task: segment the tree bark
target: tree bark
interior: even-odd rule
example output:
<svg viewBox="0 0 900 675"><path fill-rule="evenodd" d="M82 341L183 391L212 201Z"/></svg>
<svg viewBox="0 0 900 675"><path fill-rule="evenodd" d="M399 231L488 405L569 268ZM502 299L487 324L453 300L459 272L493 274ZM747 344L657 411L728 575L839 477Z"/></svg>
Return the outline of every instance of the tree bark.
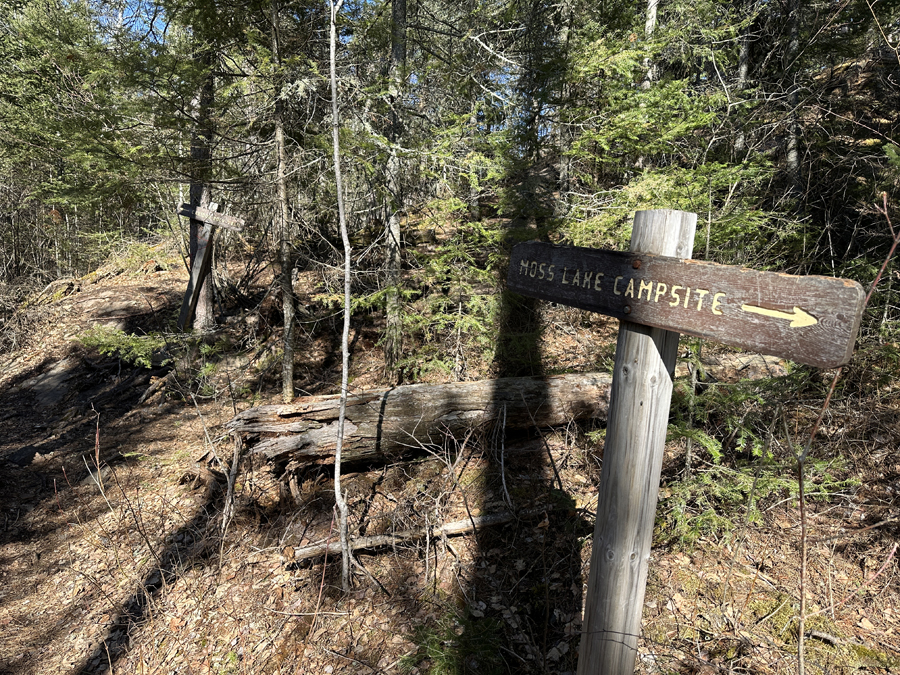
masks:
<svg viewBox="0 0 900 675"><path fill-rule="evenodd" d="M198 93L196 105L198 122L191 139L191 163L190 204L195 207L207 208L211 199L209 182L212 171L211 166L213 128L212 111L214 100L214 77L212 69L214 59L213 54L209 49L204 49L197 57L205 71L204 78ZM207 276L202 285L196 307L193 322L194 330L201 333L211 330L214 325L212 286L211 278ZM197 250L199 233L204 224L198 220L190 219L190 259L192 268Z"/></svg>
<svg viewBox="0 0 900 675"><path fill-rule="evenodd" d="M605 417L611 376L599 373L561 375L544 378L514 378L433 385L410 385L348 396L342 450L343 461L375 460L398 455L421 446L442 446L448 435L460 436L473 427L496 419L505 410L507 428L527 428L535 424L541 427L563 425L571 421ZM340 401L340 395L299 397L292 405L267 405L250 409L239 414L227 425L241 435L253 453L276 463L292 460L300 464L332 462L336 446Z"/></svg>
<svg viewBox="0 0 900 675"><path fill-rule="evenodd" d="M657 16L658 0L647 0L647 4L645 24L645 34L648 39L652 37L657 25ZM647 58L644 62L645 70L645 78L641 85L643 89L649 89L651 85L657 78L656 65L651 59Z"/></svg>
<svg viewBox="0 0 900 675"><path fill-rule="evenodd" d="M280 274L284 325L282 371L282 400L288 404L294 397L294 303L292 277L293 266L288 223L289 218L287 194L285 138L283 116L284 105L281 96L282 80L280 50L278 34L279 10L277 0L272 0L272 50L275 67L276 94L274 115L276 167L276 211L277 225L276 230L279 238Z"/></svg>
<svg viewBox="0 0 900 675"><path fill-rule="evenodd" d="M735 90L737 96L743 96L747 84L750 68L750 59L752 35L751 26L743 29L740 37L739 48L739 54L737 76L737 81ZM735 155L739 155L744 152L746 145L746 133L743 128L739 128L736 135L734 146ZM749 11L755 13L756 9L756 2L748 3ZM740 161L740 157L736 157Z"/></svg>
<svg viewBox="0 0 900 675"><path fill-rule="evenodd" d="M801 9L799 0L790 0L788 6L789 40L785 66L789 88L788 103L786 153L786 165L789 183L788 194L794 199L799 199L802 191L802 180L799 153L799 137L800 133L799 110L799 85L797 81L798 68L796 62L799 55L799 35L800 13Z"/></svg>
<svg viewBox="0 0 900 675"><path fill-rule="evenodd" d="M397 145L402 137L402 121L398 110L401 102L403 85L403 72L406 60L407 36L406 0L392 0L392 21L391 50L388 75L390 82L389 98L392 106L388 138L391 146L386 168L387 191L386 218L386 253L385 266L388 291L386 298L384 348L385 370L396 379L399 359L402 352L402 320L400 286L401 280L401 235L400 220L403 204L400 158L397 153Z"/></svg>
<svg viewBox="0 0 900 675"><path fill-rule="evenodd" d="M554 216L563 218L568 212L569 193L571 188L572 168L572 160L569 154L572 144L573 137L569 122L565 119L571 93L570 83L568 77L560 77L559 88L559 95L561 103L558 107L556 125L557 142L559 157L559 173L558 186L559 194L554 207ZM564 54L568 55L570 50L569 44L573 12L570 2L561 3L560 19L561 23L558 39Z"/></svg>

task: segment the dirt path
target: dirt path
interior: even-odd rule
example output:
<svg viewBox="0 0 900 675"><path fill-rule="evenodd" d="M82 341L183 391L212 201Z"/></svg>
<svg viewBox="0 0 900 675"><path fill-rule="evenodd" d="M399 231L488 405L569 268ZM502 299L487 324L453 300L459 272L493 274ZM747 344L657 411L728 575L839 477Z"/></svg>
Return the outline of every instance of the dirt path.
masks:
<svg viewBox="0 0 900 675"><path fill-rule="evenodd" d="M245 464L237 481L236 515L222 538L223 475L233 445L222 429L237 409L272 400L277 393L269 366L279 333L242 314L226 319L218 348L189 367L175 364L182 392L162 390L142 403L149 386L168 371L136 368L84 348L73 339L97 323L136 332L162 329L178 310L186 276L177 266L94 276L38 309L27 345L5 357L0 383L0 630L0 673L532 673L574 673L596 486L601 459L602 429L564 429L524 439L506 438L501 428L470 435L463 447L400 464L352 467L346 481L355 534L376 535L501 511L531 514L469 536L420 541L359 555L368 575L358 573L353 593L342 595L335 565L294 560L294 548L333 539L331 480L323 468L302 473L290 489L264 468ZM654 547L639 664L640 672L795 672L799 549L797 503L790 495L790 470L737 469L700 459L693 483L682 482L684 439L669 446L660 505L659 545ZM894 401L887 393L870 417L838 406L827 433L845 443L841 460L812 474L829 492L811 503L810 612L806 664L815 672L890 672L900 667L900 599L897 582L895 483L900 471ZM309 334L301 352L304 391L331 387L328 338ZM559 315L547 339L559 361L567 352L586 359L585 334ZM374 336L362 334L357 342L359 387L377 382ZM672 535L678 513L697 517L689 545ZM758 511L740 506L752 489ZM561 491L549 464L548 449L562 481ZM726 501L725 486L739 496L737 504Z"/></svg>

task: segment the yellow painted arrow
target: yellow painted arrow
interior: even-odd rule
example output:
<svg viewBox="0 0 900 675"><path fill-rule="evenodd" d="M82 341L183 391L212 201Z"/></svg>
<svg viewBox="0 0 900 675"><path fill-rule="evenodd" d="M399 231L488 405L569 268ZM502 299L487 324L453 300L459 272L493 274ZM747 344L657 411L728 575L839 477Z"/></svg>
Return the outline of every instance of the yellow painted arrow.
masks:
<svg viewBox="0 0 900 675"><path fill-rule="evenodd" d="M742 311L750 312L774 318L790 320L790 328L796 328L805 327L817 324L818 320L816 318L800 308L795 306L792 313L783 312L745 304L741 306Z"/></svg>

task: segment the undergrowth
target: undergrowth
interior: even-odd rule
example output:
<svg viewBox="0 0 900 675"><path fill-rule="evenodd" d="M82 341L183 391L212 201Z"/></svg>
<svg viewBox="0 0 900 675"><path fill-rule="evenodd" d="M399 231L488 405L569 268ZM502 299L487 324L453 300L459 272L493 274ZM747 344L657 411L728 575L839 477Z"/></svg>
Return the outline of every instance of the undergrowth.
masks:
<svg viewBox="0 0 900 675"><path fill-rule="evenodd" d="M156 359L156 365L163 365L171 360L164 359L159 363L158 355L166 346L166 341L162 336L153 334L141 335L130 334L116 328L101 325L97 325L84 332L78 339L81 344L87 348L95 350L106 356L114 356L129 364L145 368L152 368Z"/></svg>
<svg viewBox="0 0 900 675"><path fill-rule="evenodd" d="M433 623L420 626L411 639L417 646L416 651L404 657L400 662L401 672L408 673L417 668L418 672L430 675L493 675L505 672L504 663L499 651L501 643L501 625L498 620L489 618L477 618L448 611Z"/></svg>
<svg viewBox="0 0 900 675"><path fill-rule="evenodd" d="M741 522L762 522L762 506L768 508L781 503L796 505L799 495L799 487L794 467L763 461L731 467L721 464L709 464L686 479L669 484L660 491L660 499L657 511L656 540L678 547L688 548L702 537L711 536L728 539ZM809 501L825 501L860 484L856 477L842 477L846 464L843 459L808 460L805 495Z"/></svg>
<svg viewBox="0 0 900 675"><path fill-rule="evenodd" d="M785 376L760 380L743 380L730 384L719 383L705 373L699 357L699 345L690 343L688 360L695 369L692 377L676 386L673 397L673 420L669 427L668 441L682 440L690 455L684 473L661 488L656 531L657 540L672 546L690 548L701 536L728 539L740 523L762 522L762 510L782 503L797 506L799 498L799 487L795 463L790 455L782 456L778 440L783 410L792 409L791 402L801 396L816 399L824 398L826 385L820 370L793 366ZM813 501L826 500L860 485L857 477L852 478L846 460L839 458L809 459L806 466L806 499ZM690 470L691 461L698 469Z"/></svg>
<svg viewBox="0 0 900 675"><path fill-rule="evenodd" d="M181 335L166 335L155 333L140 335L132 334L113 327L97 325L80 334L78 340L82 345L103 355L117 358L122 362L135 367L149 369L173 366L178 375L177 380L182 383L181 394L185 399L192 394L205 398L212 398L217 396L221 387L217 377L221 360L232 351L232 346L226 335L211 343L191 334ZM248 393L242 389L240 393Z"/></svg>
<svg viewBox="0 0 900 675"><path fill-rule="evenodd" d="M459 379L475 376L483 376L494 355L498 319L501 312L501 295L497 290L498 274L505 263L503 230L489 224L477 222L461 224L446 240L438 244L434 250L420 256L416 275L419 296L406 305L404 313L404 330L414 339L419 348L409 350L400 364L411 382L433 373L445 373Z"/></svg>

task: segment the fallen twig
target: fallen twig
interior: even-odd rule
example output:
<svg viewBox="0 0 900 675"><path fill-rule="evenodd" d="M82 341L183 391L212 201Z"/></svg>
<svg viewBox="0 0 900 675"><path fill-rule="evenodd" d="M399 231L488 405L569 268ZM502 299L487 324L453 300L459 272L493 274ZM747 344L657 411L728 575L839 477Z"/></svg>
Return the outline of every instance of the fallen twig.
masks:
<svg viewBox="0 0 900 675"><path fill-rule="evenodd" d="M352 538L349 543L351 550L372 549L392 546L402 542L416 540L428 536L456 536L473 532L478 528L506 523L522 517L537 515L552 510L551 506L527 510L517 513L503 512L468 518L438 526L423 527L395 532L389 534L364 536ZM337 554L341 552L341 542L327 542L323 544L316 544L294 550L294 560L307 560L327 554Z"/></svg>
<svg viewBox="0 0 900 675"><path fill-rule="evenodd" d="M808 615L809 617L828 612L833 612L833 610L845 604L857 593L873 582L884 572L894 555L897 549L900 544L895 543L882 566L876 573L866 580L856 589L839 602L823 609L814 612Z"/></svg>
<svg viewBox="0 0 900 675"><path fill-rule="evenodd" d="M857 529L852 529L833 536L813 539L809 540L813 543L825 543L837 540L849 538L874 529L893 523L900 522L900 517L890 518L879 522L872 525Z"/></svg>

